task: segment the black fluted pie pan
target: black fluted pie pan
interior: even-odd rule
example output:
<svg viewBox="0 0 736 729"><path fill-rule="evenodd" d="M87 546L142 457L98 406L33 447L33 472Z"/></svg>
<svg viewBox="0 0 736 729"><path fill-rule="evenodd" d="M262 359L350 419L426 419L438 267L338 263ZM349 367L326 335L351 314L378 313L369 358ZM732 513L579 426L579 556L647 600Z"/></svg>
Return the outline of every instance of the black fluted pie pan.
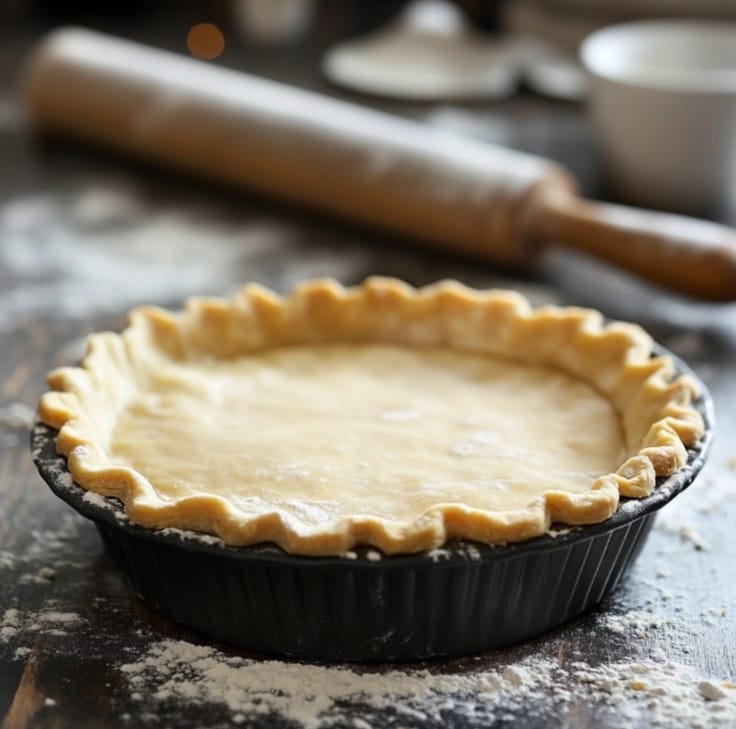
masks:
<svg viewBox="0 0 736 729"><path fill-rule="evenodd" d="M658 510L691 484L703 466L713 435L713 404L705 386L684 363L658 348L673 359L679 372L693 376L702 393L694 404L706 423L704 438L688 452L688 464L669 478L659 479L653 494L643 499L623 499L616 513L603 523L560 530L519 544L497 547L465 542L451 543L440 549L411 555L385 556L370 548L357 548L350 557L308 557L287 554L274 545L231 548L214 538L176 530L153 530L128 522L120 501L90 493L73 483L64 458L56 454L55 430L38 422L31 432L31 446L36 467L53 492L81 514L95 522L104 543L136 594L156 609L184 626L255 651L307 659L346 661L400 661L469 654L497 648L537 635L586 611L617 586L642 549Z"/></svg>

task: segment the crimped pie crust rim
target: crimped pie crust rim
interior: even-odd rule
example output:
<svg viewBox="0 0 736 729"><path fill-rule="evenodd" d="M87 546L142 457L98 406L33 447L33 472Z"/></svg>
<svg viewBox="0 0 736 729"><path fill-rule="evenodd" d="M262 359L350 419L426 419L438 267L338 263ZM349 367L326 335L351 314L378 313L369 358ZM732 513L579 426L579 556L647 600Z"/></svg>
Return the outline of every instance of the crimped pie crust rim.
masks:
<svg viewBox="0 0 736 729"><path fill-rule="evenodd" d="M605 324L597 311L576 308L543 307L535 310L516 292L472 290L455 282L442 282L416 290L396 279L370 278L360 286L346 289L330 279L302 283L286 299L256 284L246 286L231 299L191 298L182 312L174 313L149 306L131 311L129 327L120 334L103 333L91 336L83 366L53 370L47 379L53 390L42 397L39 410L42 422L59 430L56 449L68 459L68 467L75 481L85 488L121 500L130 521L151 528L173 527L215 534L232 547L272 541L291 554L339 555L359 544L377 547L388 554L411 553L435 548L455 539L497 544L525 541L545 533L552 523L576 525L602 522L616 511L620 495L639 499L651 493L657 476L670 476L687 463L687 449L704 435L703 420L691 403L698 393L694 381L686 376L675 376L671 359L652 356L652 339L637 325L619 323ZM348 340L390 342L418 346L445 346L555 367L586 381L611 400L622 420L631 455L615 472L597 478L587 492L546 491L524 509L509 512L492 512L455 504L438 504L408 525L366 515L349 517L310 534L302 532L276 511L247 518L222 497L211 495L188 496L165 504L142 474L111 464L87 419L81 401L94 385L95 375L105 354L126 358L134 346L152 345L182 359L193 354L226 357L280 345Z"/></svg>

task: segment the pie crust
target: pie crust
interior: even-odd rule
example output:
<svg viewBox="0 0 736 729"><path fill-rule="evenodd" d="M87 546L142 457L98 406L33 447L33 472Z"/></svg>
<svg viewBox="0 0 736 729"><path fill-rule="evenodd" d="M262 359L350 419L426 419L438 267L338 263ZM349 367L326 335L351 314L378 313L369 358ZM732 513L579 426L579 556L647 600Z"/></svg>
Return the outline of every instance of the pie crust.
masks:
<svg viewBox="0 0 736 729"><path fill-rule="evenodd" d="M42 421L58 430L57 445L75 481L86 489L122 500L129 520L150 528L174 527L215 534L233 547L273 541L292 554L339 555L359 544L376 546L387 554L419 552L458 538L494 544L523 541L544 534L553 523L577 525L603 521L616 510L620 496L638 498L651 494L658 476L668 476L686 465L687 451L704 433L703 421L691 404L698 390L688 376L677 376L671 359L652 355L652 340L634 324L605 323L600 313L587 309L546 307L535 310L516 292L476 291L448 281L416 290L395 279L374 278L348 290L331 280L306 281L285 299L259 285L248 285L231 299L195 298L178 314L147 306L133 311L126 331L92 335L82 367L57 369L47 377L52 390L40 399Z"/></svg>

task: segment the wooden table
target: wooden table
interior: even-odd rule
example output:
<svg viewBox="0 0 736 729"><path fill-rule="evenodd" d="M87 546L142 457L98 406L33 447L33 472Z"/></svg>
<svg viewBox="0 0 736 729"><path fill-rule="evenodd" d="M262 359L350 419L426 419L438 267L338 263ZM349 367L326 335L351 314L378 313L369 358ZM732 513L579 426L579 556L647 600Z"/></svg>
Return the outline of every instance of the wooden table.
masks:
<svg viewBox="0 0 736 729"><path fill-rule="evenodd" d="M536 301L596 306L608 316L639 321L663 344L687 360L709 385L715 400L719 434L708 464L697 484L666 509L628 580L594 612L528 644L471 659L433 664L430 670L454 673L499 669L532 655L546 657L569 669L571 697L563 701L541 701L538 693L512 703L492 721L449 710L432 720L394 710L370 711L357 699L329 726L586 727L649 726L660 709L632 699L637 719L627 718L603 696L584 694L585 677L574 676L576 660L592 666L651 660L692 666L702 677L736 678L736 462L736 312L733 307L698 304L671 297L582 258L554 251L534 277L515 278L484 265L445 256L266 202L216 190L84 150L32 139L6 83L0 102L0 348L0 622L0 720L3 728L130 726L228 726L241 719L226 707L161 700L144 708L119 667L165 636L207 645L207 641L162 618L130 594L103 549L94 528L53 497L33 469L27 446L27 427L49 368L79 359L87 332L123 326L125 311L140 302L177 306L189 294L228 294L250 279L285 291L304 277L330 275L349 285L375 273L400 277L418 285L449 277L480 287L506 286L520 289ZM579 107L526 96L494 105L425 107L388 105L392 110L492 140L558 157L578 172L589 195L599 193L600 169L592 134ZM323 91L313 50L298 64L273 51L248 55L243 66ZM259 719L243 718L244 726L293 726L269 714ZM17 58L31 33L15 41ZM690 726L693 718L683 714L680 725Z"/></svg>

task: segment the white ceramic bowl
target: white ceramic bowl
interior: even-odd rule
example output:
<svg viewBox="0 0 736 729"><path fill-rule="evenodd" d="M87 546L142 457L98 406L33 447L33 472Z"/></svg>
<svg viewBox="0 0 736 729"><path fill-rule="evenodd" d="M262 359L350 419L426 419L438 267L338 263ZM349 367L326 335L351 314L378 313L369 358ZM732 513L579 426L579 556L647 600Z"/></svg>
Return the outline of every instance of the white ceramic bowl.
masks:
<svg viewBox="0 0 736 729"><path fill-rule="evenodd" d="M688 213L723 216L736 208L736 23L681 20L655 20L620 24L594 32L581 46L581 59L589 75L591 112L600 132L610 182L619 196L637 204Z"/></svg>

